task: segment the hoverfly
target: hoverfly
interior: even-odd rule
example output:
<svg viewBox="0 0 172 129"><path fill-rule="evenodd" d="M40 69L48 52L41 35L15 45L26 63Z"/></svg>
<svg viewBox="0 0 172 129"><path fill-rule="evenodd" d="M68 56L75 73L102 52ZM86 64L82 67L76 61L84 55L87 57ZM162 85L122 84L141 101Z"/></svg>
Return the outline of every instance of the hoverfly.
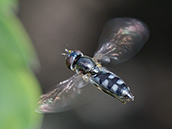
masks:
<svg viewBox="0 0 172 129"><path fill-rule="evenodd" d="M131 94L130 89L122 79L112 72L103 67L104 64L112 63L117 64L125 61L131 58L136 55L139 50L143 47L144 43L148 40L149 36L149 32L147 26L142 22L136 19L132 18L117 18L109 20L105 26L105 27L100 38L100 46L98 50L92 58L83 54L80 50L73 50L75 51L65 49L65 53L62 54L65 55L66 65L69 69L75 72L73 76L66 80L61 82L51 91L41 96L41 100L38 103L38 107L37 112L59 112L64 108L69 105L70 101L69 100L79 94L82 87L83 87L90 83L97 87L100 90L114 97L123 103L134 100L134 96Z"/></svg>

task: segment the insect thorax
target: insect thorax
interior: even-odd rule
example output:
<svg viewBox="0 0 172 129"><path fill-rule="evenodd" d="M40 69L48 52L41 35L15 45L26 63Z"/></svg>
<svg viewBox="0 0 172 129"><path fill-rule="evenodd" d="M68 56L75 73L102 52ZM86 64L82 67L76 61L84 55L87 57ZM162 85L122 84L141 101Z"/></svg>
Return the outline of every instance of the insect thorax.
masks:
<svg viewBox="0 0 172 129"><path fill-rule="evenodd" d="M99 69L96 64L90 57L86 56L83 56L81 57L75 62L74 67L76 70L76 72L81 72L83 74L88 74L88 73L92 75L97 74L99 71Z"/></svg>

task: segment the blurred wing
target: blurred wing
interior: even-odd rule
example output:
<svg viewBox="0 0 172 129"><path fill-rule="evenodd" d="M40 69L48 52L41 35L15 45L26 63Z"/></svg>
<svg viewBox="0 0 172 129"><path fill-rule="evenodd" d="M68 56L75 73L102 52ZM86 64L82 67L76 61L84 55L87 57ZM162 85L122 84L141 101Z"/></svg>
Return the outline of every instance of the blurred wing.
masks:
<svg viewBox="0 0 172 129"><path fill-rule="evenodd" d="M100 45L99 50L95 53L94 58L95 59L100 62L103 63L108 63L113 61L113 63L117 64L125 61L131 58L136 55L139 50L143 47L144 43L148 40L149 36L149 32L147 26L142 22L136 19L130 18L117 18L109 21L105 26L103 30L102 34L100 38Z"/></svg>
<svg viewBox="0 0 172 129"><path fill-rule="evenodd" d="M58 112L66 110L72 105L72 102L77 95L80 94L80 89L86 85L87 83L83 80L81 75L77 74L75 74L70 78L64 81L59 83L54 89L46 94L45 94L41 96L41 100L38 103L38 109L36 111L40 113L53 112Z"/></svg>

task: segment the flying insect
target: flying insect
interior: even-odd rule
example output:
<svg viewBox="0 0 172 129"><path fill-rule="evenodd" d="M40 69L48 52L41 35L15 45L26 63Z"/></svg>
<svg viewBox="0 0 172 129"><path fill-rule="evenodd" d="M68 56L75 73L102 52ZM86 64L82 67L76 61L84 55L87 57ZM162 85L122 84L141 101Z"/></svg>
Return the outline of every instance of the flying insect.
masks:
<svg viewBox="0 0 172 129"><path fill-rule="evenodd" d="M38 103L38 107L37 112L58 112L70 104L70 99L80 94L80 90L88 84L91 84L97 87L98 89L124 103L134 100L134 97L130 91L130 89L122 79L114 73L103 66L110 63L114 64L118 64L128 60L137 54L149 37L149 33L148 28L144 23L136 19L132 18L116 18L110 20L105 26L101 35L99 43L100 45L97 51L92 58L83 54L80 50L73 50L75 51L65 49L65 53L61 53L65 56L66 65L69 69L75 72L73 76L66 80L61 82L51 91L46 94L42 95L40 100Z"/></svg>

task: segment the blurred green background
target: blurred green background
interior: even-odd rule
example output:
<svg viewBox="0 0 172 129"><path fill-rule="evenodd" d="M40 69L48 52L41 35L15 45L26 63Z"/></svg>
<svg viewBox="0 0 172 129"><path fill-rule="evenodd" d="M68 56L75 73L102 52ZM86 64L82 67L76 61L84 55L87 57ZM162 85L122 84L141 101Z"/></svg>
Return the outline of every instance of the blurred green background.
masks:
<svg viewBox="0 0 172 129"><path fill-rule="evenodd" d="M0 3L0 129L37 129L40 125L41 115L34 112L38 98L40 94L40 90L39 85L33 73L32 72L31 67L36 68L39 64L30 40L25 31L21 23L14 13L14 11L18 10L17 5L18 5L17 1L9 0L1 0Z"/></svg>
<svg viewBox="0 0 172 129"><path fill-rule="evenodd" d="M85 96L79 101L87 101L87 102L71 110L65 112L50 114L45 114L41 129L107 129L150 129L154 128L159 129L168 129L172 128L172 105L171 101L172 81L171 79L172 75L172 51L171 38L172 18L171 14L172 10L170 1L150 0L94 0L90 1L86 0L72 0L68 1L56 0L19 0L19 9L16 13L23 24L32 40L40 61L41 67L40 71L36 71L35 73L42 87L44 93L53 86L61 81L70 77L74 73L67 69L64 62L64 58L61 54L65 48L81 50L86 55L92 56L97 48L100 34L106 21L112 18L119 17L132 17L140 19L148 25L150 29L150 38L138 55L129 61L119 65L113 66L109 66L108 68L125 80L131 88L132 92L135 96L135 102L124 105L99 91L91 85L86 88L83 92Z"/></svg>

